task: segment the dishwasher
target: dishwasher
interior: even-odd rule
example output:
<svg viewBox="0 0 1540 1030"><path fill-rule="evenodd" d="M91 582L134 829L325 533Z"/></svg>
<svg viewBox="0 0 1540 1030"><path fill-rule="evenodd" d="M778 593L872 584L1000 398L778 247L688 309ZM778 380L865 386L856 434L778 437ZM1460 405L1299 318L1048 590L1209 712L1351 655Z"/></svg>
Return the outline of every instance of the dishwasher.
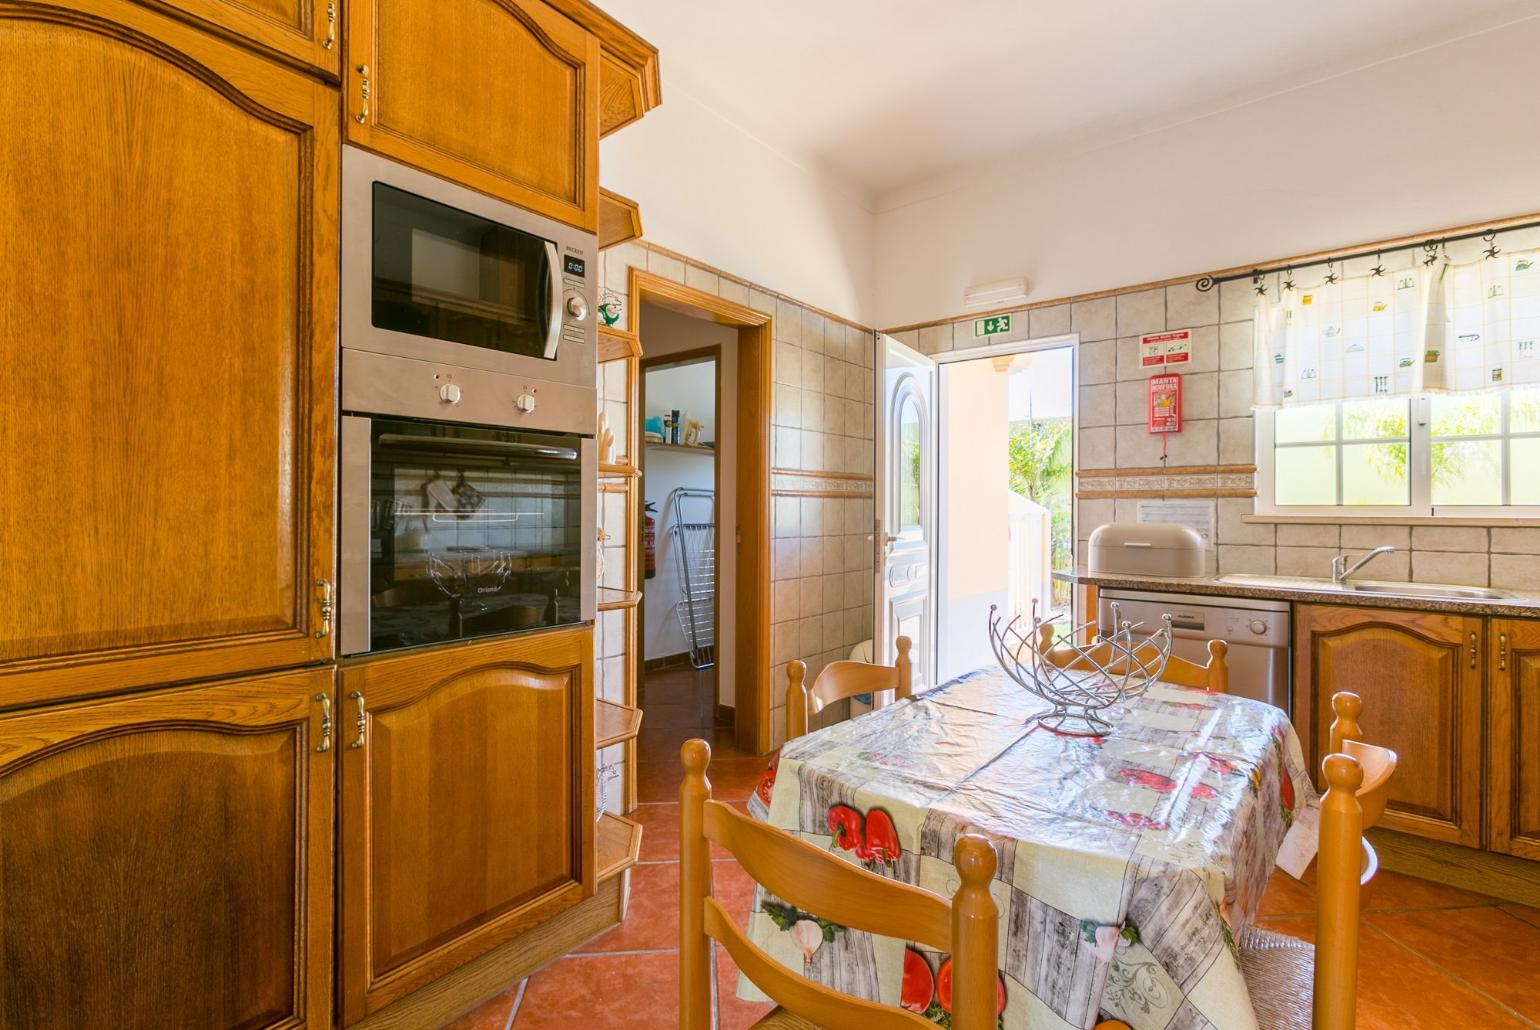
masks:
<svg viewBox="0 0 1540 1030"><path fill-rule="evenodd" d="M1109 588L1099 593L1097 620L1100 633L1109 634L1113 628L1112 603L1118 603L1120 620L1142 625L1140 632L1155 633L1166 613L1172 617L1172 654L1204 665L1208 661L1207 641L1222 640L1229 644L1227 656L1231 694L1271 703L1287 712L1291 710L1290 643L1290 604L1276 601L1144 592Z"/></svg>

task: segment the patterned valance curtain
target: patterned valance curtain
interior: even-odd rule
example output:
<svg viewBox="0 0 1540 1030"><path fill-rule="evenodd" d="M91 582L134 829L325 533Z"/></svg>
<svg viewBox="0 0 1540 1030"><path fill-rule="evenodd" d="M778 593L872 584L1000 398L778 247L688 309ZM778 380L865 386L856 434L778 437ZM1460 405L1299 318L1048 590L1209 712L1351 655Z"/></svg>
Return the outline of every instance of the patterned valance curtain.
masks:
<svg viewBox="0 0 1540 1030"><path fill-rule="evenodd" d="M1255 408L1442 392L1479 391L1540 382L1540 250L1515 251L1457 266L1444 260L1433 265L1284 291L1279 298L1259 297L1255 318Z"/></svg>

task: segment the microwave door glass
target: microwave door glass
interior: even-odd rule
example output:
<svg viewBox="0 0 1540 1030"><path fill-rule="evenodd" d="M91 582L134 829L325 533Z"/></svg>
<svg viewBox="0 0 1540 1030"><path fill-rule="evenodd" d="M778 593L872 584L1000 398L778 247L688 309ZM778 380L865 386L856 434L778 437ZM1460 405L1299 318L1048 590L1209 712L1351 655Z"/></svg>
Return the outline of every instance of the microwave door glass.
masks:
<svg viewBox="0 0 1540 1030"><path fill-rule="evenodd" d="M374 327L531 357L546 357L551 330L553 284L546 240L376 181L373 185L372 317Z"/></svg>
<svg viewBox="0 0 1540 1030"><path fill-rule="evenodd" d="M370 649L385 650L581 622L581 482L578 437L375 419L371 428Z"/></svg>

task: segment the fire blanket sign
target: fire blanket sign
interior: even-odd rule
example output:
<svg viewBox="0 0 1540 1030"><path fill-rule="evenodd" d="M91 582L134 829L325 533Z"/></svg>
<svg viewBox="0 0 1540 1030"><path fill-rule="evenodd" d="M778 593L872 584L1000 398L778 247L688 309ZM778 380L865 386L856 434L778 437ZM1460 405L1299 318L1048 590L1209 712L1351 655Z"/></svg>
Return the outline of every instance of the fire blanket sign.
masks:
<svg viewBox="0 0 1540 1030"><path fill-rule="evenodd" d="M1181 396L1182 392L1181 375L1172 373L1153 376L1149 379L1148 390L1149 403L1148 414L1148 431L1152 434L1180 433L1182 429Z"/></svg>
<svg viewBox="0 0 1540 1030"><path fill-rule="evenodd" d="M1154 367L1186 364L1191 360L1192 340L1191 330L1176 331L1145 335L1140 337L1140 348L1141 366L1147 369Z"/></svg>

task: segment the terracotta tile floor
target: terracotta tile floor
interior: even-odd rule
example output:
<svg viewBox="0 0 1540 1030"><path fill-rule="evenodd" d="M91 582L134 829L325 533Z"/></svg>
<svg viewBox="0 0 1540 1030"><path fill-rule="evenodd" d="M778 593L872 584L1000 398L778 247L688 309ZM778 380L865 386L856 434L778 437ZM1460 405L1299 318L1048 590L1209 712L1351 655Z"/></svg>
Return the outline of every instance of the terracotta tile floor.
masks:
<svg viewBox="0 0 1540 1030"><path fill-rule="evenodd" d="M686 739L700 735L713 743L712 779L718 798L746 800L765 762L734 747L730 732L711 723L711 674L683 670L652 676L644 686L644 724L639 740L639 808L633 816L645 826L640 861L633 872L627 920L448 1025L453 1030L608 1027L667 1030L677 1027L678 747ZM1366 902L1361 948L1359 1030L1444 1030L1456 1027L1540 1030L1540 992L1535 991L1535 956L1540 955L1540 911L1391 872L1382 872ZM1313 936L1313 891L1279 872L1270 883L1259 922L1270 929L1308 939ZM736 999L737 968L718 948L715 1006L720 1030L742 1030L768 1010ZM734 860L718 852L713 871L716 893L733 915L745 921L754 886Z"/></svg>

